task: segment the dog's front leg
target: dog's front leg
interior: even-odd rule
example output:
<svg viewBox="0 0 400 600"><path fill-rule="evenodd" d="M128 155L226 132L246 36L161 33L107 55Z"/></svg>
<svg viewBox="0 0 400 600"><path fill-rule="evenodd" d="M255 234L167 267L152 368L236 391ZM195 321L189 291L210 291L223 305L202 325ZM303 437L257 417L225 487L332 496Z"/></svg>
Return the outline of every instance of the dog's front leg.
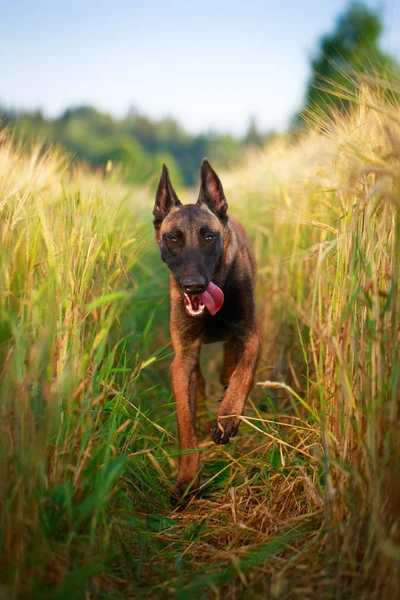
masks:
<svg viewBox="0 0 400 600"><path fill-rule="evenodd" d="M231 376L227 389L219 407L217 418L212 431L212 439L217 443L225 444L229 442L229 439L236 435L240 422L238 416L243 415L246 400L253 384L255 371L261 347L260 339L256 331L252 330L246 337L239 347L239 354L236 366Z"/></svg>
<svg viewBox="0 0 400 600"><path fill-rule="evenodd" d="M175 496L179 499L189 487L192 491L198 487L200 459L197 449L196 426L196 370L198 362L200 347L200 342L190 349L176 350L175 357L171 365L172 386L175 401L180 451L184 452L180 456L178 477L175 489ZM195 452L184 453L191 450Z"/></svg>

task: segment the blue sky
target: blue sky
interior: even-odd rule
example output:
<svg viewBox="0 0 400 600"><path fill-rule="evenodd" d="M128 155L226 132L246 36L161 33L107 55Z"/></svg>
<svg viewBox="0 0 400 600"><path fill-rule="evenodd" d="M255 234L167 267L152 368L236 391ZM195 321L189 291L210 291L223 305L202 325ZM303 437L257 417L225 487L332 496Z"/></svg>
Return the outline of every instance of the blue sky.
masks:
<svg viewBox="0 0 400 600"><path fill-rule="evenodd" d="M242 134L247 127L250 115L254 115L262 129L284 129L293 113L301 106L309 73L309 61L316 49L321 35L332 30L336 19L348 4L346 0L220 0L178 1L132 0L61 2L40 0L30 2L17 1L2 8L0 24L0 58L1 70L0 103L8 107L42 109L52 117L71 105L90 104L121 117L133 106L154 118L173 116L192 132L215 130ZM368 5L380 8L384 24L381 47L400 59L400 4L397 0L367 1Z"/></svg>

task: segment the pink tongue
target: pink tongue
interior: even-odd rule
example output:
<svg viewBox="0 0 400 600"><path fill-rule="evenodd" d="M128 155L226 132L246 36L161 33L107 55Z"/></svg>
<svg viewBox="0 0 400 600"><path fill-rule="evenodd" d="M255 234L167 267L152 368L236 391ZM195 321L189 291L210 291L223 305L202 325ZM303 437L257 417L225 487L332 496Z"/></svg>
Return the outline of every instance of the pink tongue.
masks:
<svg viewBox="0 0 400 600"><path fill-rule="evenodd" d="M218 312L222 306L224 302L224 295L222 290L217 286L213 283L211 281L205 292L198 296L200 300L206 307L210 313L213 316Z"/></svg>

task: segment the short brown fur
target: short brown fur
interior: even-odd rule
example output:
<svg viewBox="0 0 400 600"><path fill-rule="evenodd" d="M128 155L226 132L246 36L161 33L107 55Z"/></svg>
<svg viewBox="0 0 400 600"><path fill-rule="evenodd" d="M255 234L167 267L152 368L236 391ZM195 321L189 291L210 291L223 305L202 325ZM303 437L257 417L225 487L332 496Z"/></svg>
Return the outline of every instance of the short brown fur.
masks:
<svg viewBox="0 0 400 600"><path fill-rule="evenodd" d="M193 491L199 486L200 458L197 449L196 424L196 402L198 412L205 413L205 382L200 370L199 359L202 343L224 341L224 361L220 379L225 389L212 430L212 438L217 443L227 443L237 432L240 421L237 417L243 414L246 400L252 386L260 349L260 341L256 326L254 288L256 276L256 262L243 226L233 218L226 215L227 204L221 183L208 161L204 159L201 166L201 184L198 203L182 206L170 182L168 169L164 166L157 192L154 210L154 224L162 258L170 268L170 329L175 355L171 365L172 387L175 401L181 457L174 497L179 500L189 489ZM206 287L211 281L224 291L225 299L223 306L215 316L211 316L206 309L201 317L190 316L185 309L183 294L186 285L195 285ZM213 239L210 249L203 244L204 232L211 232Z"/></svg>

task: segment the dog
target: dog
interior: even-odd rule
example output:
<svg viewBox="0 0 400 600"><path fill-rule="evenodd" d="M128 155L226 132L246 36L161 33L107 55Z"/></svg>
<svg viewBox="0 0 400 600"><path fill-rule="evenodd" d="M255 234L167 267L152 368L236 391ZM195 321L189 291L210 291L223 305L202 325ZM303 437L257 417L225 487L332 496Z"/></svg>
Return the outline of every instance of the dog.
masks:
<svg viewBox="0 0 400 600"><path fill-rule="evenodd" d="M153 213L155 233L162 259L170 269L170 329L174 353L171 369L172 385L176 408L179 442L181 452L178 476L172 500L178 501L190 491L195 491L199 486L200 464L196 434L196 408L205 411L205 381L200 370L199 357L202 343L224 341L224 355L221 382L225 389L212 430L212 439L219 444L227 444L237 433L247 397L252 387L261 345L257 330L254 288L256 277L256 265L255 258L243 226L227 214L228 206L220 179L205 157L201 164L199 197L195 204L182 205L171 183L168 170L164 163L157 190Z"/></svg>

